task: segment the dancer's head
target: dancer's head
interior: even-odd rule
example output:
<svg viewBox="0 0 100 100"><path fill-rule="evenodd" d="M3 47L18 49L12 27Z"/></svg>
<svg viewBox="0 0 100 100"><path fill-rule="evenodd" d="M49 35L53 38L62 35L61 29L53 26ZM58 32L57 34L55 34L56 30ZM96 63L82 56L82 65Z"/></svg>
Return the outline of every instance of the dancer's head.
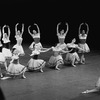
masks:
<svg viewBox="0 0 100 100"><path fill-rule="evenodd" d="M75 43L76 41L76 39L74 38L71 43Z"/></svg>

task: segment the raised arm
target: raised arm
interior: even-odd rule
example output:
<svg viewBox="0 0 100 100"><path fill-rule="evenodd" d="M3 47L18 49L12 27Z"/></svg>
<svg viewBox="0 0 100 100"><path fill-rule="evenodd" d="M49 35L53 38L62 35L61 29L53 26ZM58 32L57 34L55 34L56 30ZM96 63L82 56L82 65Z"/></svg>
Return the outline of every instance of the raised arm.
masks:
<svg viewBox="0 0 100 100"><path fill-rule="evenodd" d="M66 23L67 28L65 34L67 34L69 29L68 23Z"/></svg>
<svg viewBox="0 0 100 100"><path fill-rule="evenodd" d="M34 26L35 24L38 30L38 33L40 33L40 31L39 26L35 23L34 22Z"/></svg>
<svg viewBox="0 0 100 100"><path fill-rule="evenodd" d="M88 36L89 28L89 27L87 23L85 23L87 27L87 31L86 33Z"/></svg>
<svg viewBox="0 0 100 100"><path fill-rule="evenodd" d="M85 23L81 23L79 27L79 36L81 34L80 29L81 31L81 26Z"/></svg>
<svg viewBox="0 0 100 100"><path fill-rule="evenodd" d="M30 31L30 27L32 26L29 26L28 29L29 34L33 37L32 33Z"/></svg>
<svg viewBox="0 0 100 100"><path fill-rule="evenodd" d="M57 24L57 34L59 34L59 26L61 23L61 22Z"/></svg>
<svg viewBox="0 0 100 100"><path fill-rule="evenodd" d="M22 24L22 28L21 37L23 35L24 29L24 24Z"/></svg>
<svg viewBox="0 0 100 100"><path fill-rule="evenodd" d="M19 23L18 22L15 26L15 33L17 33L17 27Z"/></svg>
<svg viewBox="0 0 100 100"><path fill-rule="evenodd" d="M10 37L10 32L11 34L10 29L10 28L7 24L8 32L8 37Z"/></svg>
<svg viewBox="0 0 100 100"><path fill-rule="evenodd" d="M1 30L1 26L0 28L0 41L1 39L2 33Z"/></svg>
<svg viewBox="0 0 100 100"><path fill-rule="evenodd" d="M3 35L5 33L4 29L6 26L5 24L2 29Z"/></svg>

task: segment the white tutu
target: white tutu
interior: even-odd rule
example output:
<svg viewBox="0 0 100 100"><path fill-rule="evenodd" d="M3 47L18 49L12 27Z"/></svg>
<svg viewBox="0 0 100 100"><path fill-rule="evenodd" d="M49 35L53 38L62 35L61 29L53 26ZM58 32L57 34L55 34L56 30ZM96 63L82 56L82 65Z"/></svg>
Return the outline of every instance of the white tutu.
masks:
<svg viewBox="0 0 100 100"><path fill-rule="evenodd" d="M4 53L0 53L0 62L5 62L5 58L3 54Z"/></svg>
<svg viewBox="0 0 100 100"><path fill-rule="evenodd" d="M27 65L29 70L35 70L40 69L44 67L46 62L44 60L40 59L33 59L31 58L28 63L28 65Z"/></svg>
<svg viewBox="0 0 100 100"><path fill-rule="evenodd" d="M79 47L83 49L85 51L83 52L87 52L85 53L90 52L90 49L88 45L86 44L88 43L82 44L80 42ZM84 51L81 50L79 50L79 53L81 53Z"/></svg>
<svg viewBox="0 0 100 100"><path fill-rule="evenodd" d="M2 52L4 56L4 57L9 58L13 55L12 54L10 50L11 49L4 48L3 47Z"/></svg>
<svg viewBox="0 0 100 100"><path fill-rule="evenodd" d="M26 71L26 67L24 65L11 63L10 64L7 69L7 74L14 75L19 75L25 72Z"/></svg>
<svg viewBox="0 0 100 100"><path fill-rule="evenodd" d="M16 45L13 46L13 48L16 48L22 56L23 55L25 54L22 46L20 44L20 46L16 44Z"/></svg>
<svg viewBox="0 0 100 100"><path fill-rule="evenodd" d="M60 64L61 64L65 63L63 61L63 59L61 55L57 55L59 56L54 57L56 56L51 56L48 63L49 63L50 66L56 66L58 62Z"/></svg>
<svg viewBox="0 0 100 100"><path fill-rule="evenodd" d="M73 60L80 61L80 59L77 53L76 52L74 53L67 53L66 56L65 61L71 61L72 63Z"/></svg>

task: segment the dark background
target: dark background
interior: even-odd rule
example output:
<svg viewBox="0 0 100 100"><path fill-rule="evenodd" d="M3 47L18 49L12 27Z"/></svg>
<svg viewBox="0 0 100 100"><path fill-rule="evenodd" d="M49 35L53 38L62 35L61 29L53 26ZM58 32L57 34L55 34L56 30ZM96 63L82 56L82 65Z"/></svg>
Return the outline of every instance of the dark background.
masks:
<svg viewBox="0 0 100 100"><path fill-rule="evenodd" d="M33 41L32 37L28 34L27 29L27 27L30 25L34 25L32 24L37 23L40 29L41 33L41 41L43 45L55 45L58 41L56 34L56 27L59 22L62 22L62 24L60 28L62 28L66 29L65 24L65 22L68 22L69 26L69 30L65 41L67 43L71 41L74 37L77 39L77 43L79 42L78 37L78 31L79 25L83 22L85 22L89 24L89 28L90 28L87 40L87 42L90 47L90 49L96 49L96 50L100 49L99 42L99 20L100 16L99 11L99 2L91 2L86 0L82 1L83 0L78 1L70 0L59 0L61 1L55 0L44 0L46 1L40 0L42 1L36 0L3 0L0 4L0 24L1 28L4 24L8 24L10 26L11 32L11 43L15 43L16 42L14 36L15 33L14 28L16 23L20 23L20 24L24 23L25 25L25 30L23 36L23 44L29 44Z"/></svg>

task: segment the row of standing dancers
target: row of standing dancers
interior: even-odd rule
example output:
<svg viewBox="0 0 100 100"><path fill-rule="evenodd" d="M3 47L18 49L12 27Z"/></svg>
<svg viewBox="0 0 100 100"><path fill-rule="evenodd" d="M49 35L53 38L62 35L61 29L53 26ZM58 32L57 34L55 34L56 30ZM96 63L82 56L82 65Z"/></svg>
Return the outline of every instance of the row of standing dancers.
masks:
<svg viewBox="0 0 100 100"><path fill-rule="evenodd" d="M68 23L66 23L66 31L64 32L63 28L59 33L59 27L61 23L58 23L57 26L57 35L59 42L56 46L53 46L49 48L44 48L42 45L40 41L40 30L37 24L35 22L34 26L35 25L37 29L37 31L35 30L31 31L31 26L28 27L28 31L30 35L31 35L34 41L32 43L29 47L29 48L32 52L30 56L31 56L31 58L28 62L26 66L23 65L19 63L19 60L20 56L24 56L25 54L24 50L22 46L22 42L23 38L22 37L24 30L24 24L22 24L22 30L18 30L18 26L19 24L18 22L15 26L15 35L16 43L12 48L10 51L10 29L8 25L4 25L0 31L0 74L1 80L4 80L9 78L13 78L17 76L19 76L23 78L24 79L26 78L24 74L25 74L26 71L35 70L40 70L42 73L43 71L44 66L45 68L46 61L42 60L44 59L39 59L38 56L43 52L47 52L50 50L54 51L53 52L53 56L52 54L47 64L51 67L55 67L55 69L60 70L60 65L61 65L65 63L71 63L73 67L76 67L76 64L80 63L85 64L85 59L84 54L90 52L90 50L86 42L89 30L88 24L86 23L84 23L80 24L79 29L79 34L78 34L80 42L79 44L76 44L76 38L72 39L71 43L65 43L65 39L69 29ZM81 30L82 25L86 25L87 29L85 32L85 30ZM2 72L2 67L6 69L6 73L4 75ZM64 60L62 56L63 54L66 54L66 56ZM5 28L9 29L8 30L8 32L5 32ZM78 53L81 53L81 57L79 57ZM10 60L10 62L8 65L7 61ZM2 39L3 43L1 41Z"/></svg>

